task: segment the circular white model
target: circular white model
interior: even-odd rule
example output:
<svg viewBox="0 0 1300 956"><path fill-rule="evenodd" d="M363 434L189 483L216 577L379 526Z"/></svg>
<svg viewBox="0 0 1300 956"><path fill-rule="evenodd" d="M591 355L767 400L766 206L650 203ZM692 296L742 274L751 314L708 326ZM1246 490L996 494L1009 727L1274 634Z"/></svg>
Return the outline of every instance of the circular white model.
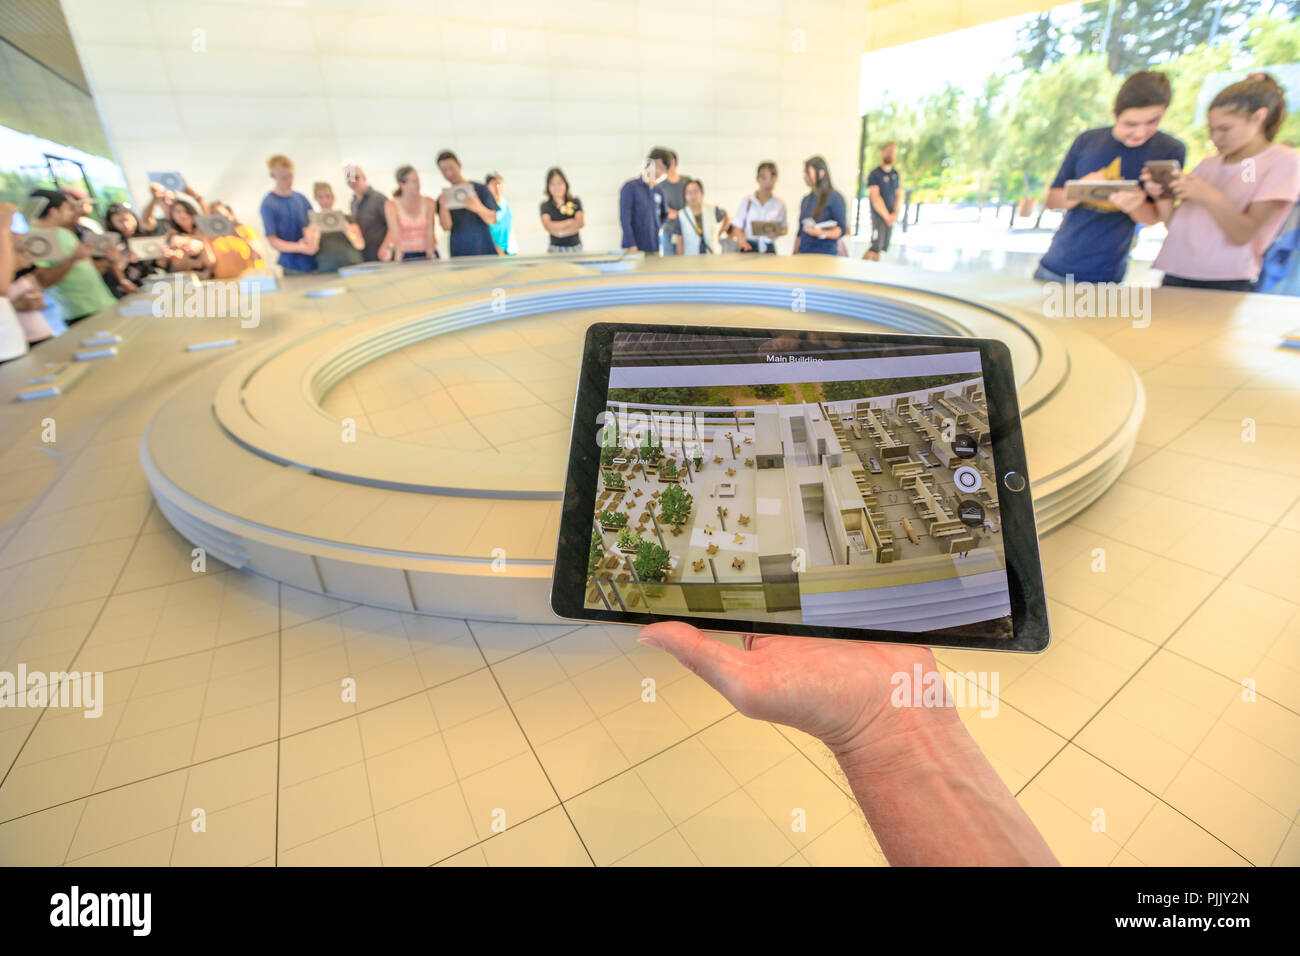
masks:
<svg viewBox="0 0 1300 956"><path fill-rule="evenodd" d="M344 599L413 611L505 620L553 621L547 604L577 374L585 329L594 321L900 331L998 338L1012 351L1039 531L1049 529L1088 505L1115 480L1131 452L1145 401L1133 370L1092 337L962 289L972 281L823 256L780 257L732 256L652 258L589 255L581 257L519 257L388 265L348 276L348 295L312 299L296 292L328 287L334 276L294 280L262 298L260 324L274 333L188 377L151 421L141 444L141 460L160 508L182 534L228 564ZM1037 286L985 285L984 296L1035 302Z"/></svg>

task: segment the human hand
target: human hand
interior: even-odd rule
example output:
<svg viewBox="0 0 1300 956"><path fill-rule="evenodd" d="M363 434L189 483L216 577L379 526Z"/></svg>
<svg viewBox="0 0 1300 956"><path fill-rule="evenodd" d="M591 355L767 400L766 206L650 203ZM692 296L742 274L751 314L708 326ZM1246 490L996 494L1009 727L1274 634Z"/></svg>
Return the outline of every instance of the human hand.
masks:
<svg viewBox="0 0 1300 956"><path fill-rule="evenodd" d="M909 739L924 716L922 708L894 706L891 701L893 675L902 672L910 677L918 666L924 673L936 669L931 651L922 645L878 644L846 640L761 635L753 636L750 651L728 645L683 622L665 621L642 628L637 641L666 650L721 694L744 716L791 726L823 741L835 755L866 764L896 759L907 752Z"/></svg>
<svg viewBox="0 0 1300 956"><path fill-rule="evenodd" d="M1176 198L1182 201L1207 202L1219 192L1205 180L1191 174L1187 174L1176 177L1171 184L1171 191Z"/></svg>
<svg viewBox="0 0 1300 956"><path fill-rule="evenodd" d="M10 231L14 215L18 212L17 206L9 202L0 202L0 232L6 232Z"/></svg>
<svg viewBox="0 0 1300 956"><path fill-rule="evenodd" d="M379 261L389 262L393 260L393 248L391 244L384 243L378 251L378 255Z"/></svg>
<svg viewBox="0 0 1300 956"><path fill-rule="evenodd" d="M149 182L149 188L152 196L156 199L163 199L165 195L165 191L163 186L155 182Z"/></svg>
<svg viewBox="0 0 1300 956"><path fill-rule="evenodd" d="M89 246L84 243L80 241L70 257L75 261L92 258L92 251Z"/></svg>
<svg viewBox="0 0 1300 956"><path fill-rule="evenodd" d="M43 291L37 288L33 288L26 291L15 298L13 302L14 308L18 311L38 311L44 309L46 304L46 298Z"/></svg>
<svg viewBox="0 0 1300 956"><path fill-rule="evenodd" d="M1152 178L1149 169L1144 167L1139 176L1139 179L1145 192L1153 198L1159 198L1165 194L1165 190L1162 184Z"/></svg>
<svg viewBox="0 0 1300 956"><path fill-rule="evenodd" d="M747 238L742 235L738 240L738 247L741 251L748 252L753 249L753 245L749 242Z"/></svg>
<svg viewBox="0 0 1300 956"><path fill-rule="evenodd" d="M1117 191L1108 194L1107 201L1123 212L1130 214L1136 211L1147 203L1143 191Z"/></svg>

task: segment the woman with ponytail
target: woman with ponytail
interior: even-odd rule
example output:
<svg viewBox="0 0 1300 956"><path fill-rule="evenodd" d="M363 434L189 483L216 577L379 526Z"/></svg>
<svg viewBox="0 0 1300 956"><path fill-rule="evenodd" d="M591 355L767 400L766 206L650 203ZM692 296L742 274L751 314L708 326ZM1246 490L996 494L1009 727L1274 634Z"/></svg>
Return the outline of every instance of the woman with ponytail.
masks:
<svg viewBox="0 0 1300 956"><path fill-rule="evenodd" d="M1219 152L1201 161L1192 172L1175 178L1168 192L1152 181L1145 170L1142 175L1147 191L1155 197L1159 218L1168 224L1169 234L1152 266L1165 272L1163 285L1251 292L1261 269L1264 255L1300 194L1300 155L1289 146L1272 142L1288 113L1283 90L1270 75L1255 73L1221 91L1211 102L1207 115L1210 138Z"/></svg>

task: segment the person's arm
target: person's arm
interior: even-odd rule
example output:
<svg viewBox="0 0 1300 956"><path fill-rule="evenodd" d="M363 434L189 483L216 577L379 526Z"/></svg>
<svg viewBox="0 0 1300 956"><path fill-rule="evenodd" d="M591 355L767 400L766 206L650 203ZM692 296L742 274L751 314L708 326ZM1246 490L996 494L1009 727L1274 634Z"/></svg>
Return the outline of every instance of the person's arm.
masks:
<svg viewBox="0 0 1300 956"><path fill-rule="evenodd" d="M468 209L480 217L484 223L490 226L497 223L497 211L494 200L488 199L493 204L489 207L478 194L478 190L474 187L471 191L470 201L466 204Z"/></svg>
<svg viewBox="0 0 1300 956"><path fill-rule="evenodd" d="M836 222L831 226L820 229L823 238L837 240L846 234L846 213L843 199L841 197L836 203L834 195L828 205L827 210Z"/></svg>
<svg viewBox="0 0 1300 956"><path fill-rule="evenodd" d="M621 247L629 251L638 251L633 230L633 213L634 201L627 184L620 190L619 205L619 214L621 230Z"/></svg>
<svg viewBox="0 0 1300 956"><path fill-rule="evenodd" d="M345 230L345 234L351 244L356 250L360 251L364 249L364 238L361 232L359 224L352 222L346 225Z"/></svg>
<svg viewBox="0 0 1300 956"><path fill-rule="evenodd" d="M1126 213L1134 222L1145 225L1153 225L1160 220L1156 203L1147 200L1147 194L1143 191L1112 192L1108 197L1108 201L1118 209Z"/></svg>
<svg viewBox="0 0 1300 956"><path fill-rule="evenodd" d="M208 204L190 185L187 181L184 184L183 192L192 197L198 204L202 214L206 215L210 214L210 208Z"/></svg>
<svg viewBox="0 0 1300 956"><path fill-rule="evenodd" d="M880 217L887 220L890 214L884 203L880 193L879 187L875 185L871 185L868 192L870 207Z"/></svg>
<svg viewBox="0 0 1300 956"><path fill-rule="evenodd" d="M425 252L429 259L433 259L437 248L436 242L435 221L438 217L435 202L432 197L423 197L422 202L425 212L425 218L427 223Z"/></svg>
<svg viewBox="0 0 1300 956"><path fill-rule="evenodd" d="M77 246L69 256L60 262L46 267L38 267L34 273L39 284L44 288L48 288L58 285L77 262L90 258L90 248L80 241Z"/></svg>
<svg viewBox="0 0 1300 956"><path fill-rule="evenodd" d="M895 194L893 208L889 217L891 226L896 221L899 214L903 199L903 190L901 176L900 176L895 186Z"/></svg>
<svg viewBox="0 0 1300 956"><path fill-rule="evenodd" d="M391 252L391 261L398 262L402 261L402 252L399 240L400 233L397 217L396 199L387 199L385 203L385 216L387 224L387 232L380 249L389 248Z"/></svg>
<svg viewBox="0 0 1300 956"><path fill-rule="evenodd" d="M0 202L0 296L8 297L15 270L14 265L14 251L11 231L13 217L18 212L16 204L8 202Z"/></svg>
<svg viewBox="0 0 1300 956"><path fill-rule="evenodd" d="M305 238L294 241L282 239L276 231L278 227L266 214L266 210L264 207L262 213L264 229L264 236L269 245L278 252L289 253L299 253L311 255L315 252Z"/></svg>
<svg viewBox="0 0 1300 956"><path fill-rule="evenodd" d="M452 231L451 208L440 199L435 201L435 206L438 210L440 224L444 232L448 234Z"/></svg>
<svg viewBox="0 0 1300 956"><path fill-rule="evenodd" d="M565 234L559 228L561 224L553 222L548 214L543 213L540 218L544 229L551 237L560 237Z"/></svg>
<svg viewBox="0 0 1300 956"><path fill-rule="evenodd" d="M1195 202L1204 206L1211 214L1231 245L1240 246L1251 242L1268 221L1292 203L1281 200L1256 201L1249 204L1245 211L1238 209L1231 200L1207 181L1194 175L1186 175L1175 179L1171 190L1181 202Z"/></svg>
<svg viewBox="0 0 1300 956"><path fill-rule="evenodd" d="M918 706L913 694L896 695L899 681L943 681L929 649L909 644L880 644L786 636L753 636L750 651L723 643L680 621L651 624L640 632L638 642L665 650L721 694L745 717L791 726L821 740L837 759L885 856L893 865L1058 865L1053 852L976 744L945 692L944 706Z"/></svg>

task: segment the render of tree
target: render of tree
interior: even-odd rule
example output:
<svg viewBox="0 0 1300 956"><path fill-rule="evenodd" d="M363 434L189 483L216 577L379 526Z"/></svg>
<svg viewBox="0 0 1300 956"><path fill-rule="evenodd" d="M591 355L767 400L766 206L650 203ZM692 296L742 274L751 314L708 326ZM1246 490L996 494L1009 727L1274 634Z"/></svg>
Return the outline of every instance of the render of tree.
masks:
<svg viewBox="0 0 1300 956"><path fill-rule="evenodd" d="M624 528L628 522L628 517L625 513L614 510L606 510L600 517L600 522L602 527L615 528Z"/></svg>
<svg viewBox="0 0 1300 956"><path fill-rule="evenodd" d="M641 443L639 450L640 457L646 461L654 461L662 457L662 443L656 434L652 430L647 429Z"/></svg>
<svg viewBox="0 0 1300 956"><path fill-rule="evenodd" d="M618 533L616 541L620 550L631 551L637 550L642 541L641 537L635 530L630 527L623 527Z"/></svg>
<svg viewBox="0 0 1300 956"><path fill-rule="evenodd" d="M607 471L603 474L605 487L612 490L624 490L627 486L624 478L619 472Z"/></svg>
<svg viewBox="0 0 1300 956"><path fill-rule="evenodd" d="M671 479L677 478L679 474L679 469L674 459L667 459L660 468L659 474L662 478Z"/></svg>
<svg viewBox="0 0 1300 956"><path fill-rule="evenodd" d="M680 484L672 484L663 491L660 497L660 513L665 521L671 524L679 524L684 522L688 519L693 506L693 498L691 494L683 489Z"/></svg>
<svg viewBox="0 0 1300 956"><path fill-rule="evenodd" d="M639 578L644 581L662 581L670 567L671 557L666 549L652 541L642 540L638 547L637 555L633 561L633 566Z"/></svg>
<svg viewBox="0 0 1300 956"><path fill-rule="evenodd" d="M782 393L780 385L775 384L758 384L751 387L754 395L758 398L772 399L780 397Z"/></svg>
<svg viewBox="0 0 1300 956"><path fill-rule="evenodd" d="M602 537L599 532L593 530L591 539L588 574L590 575L594 573L600 561L604 554Z"/></svg>

